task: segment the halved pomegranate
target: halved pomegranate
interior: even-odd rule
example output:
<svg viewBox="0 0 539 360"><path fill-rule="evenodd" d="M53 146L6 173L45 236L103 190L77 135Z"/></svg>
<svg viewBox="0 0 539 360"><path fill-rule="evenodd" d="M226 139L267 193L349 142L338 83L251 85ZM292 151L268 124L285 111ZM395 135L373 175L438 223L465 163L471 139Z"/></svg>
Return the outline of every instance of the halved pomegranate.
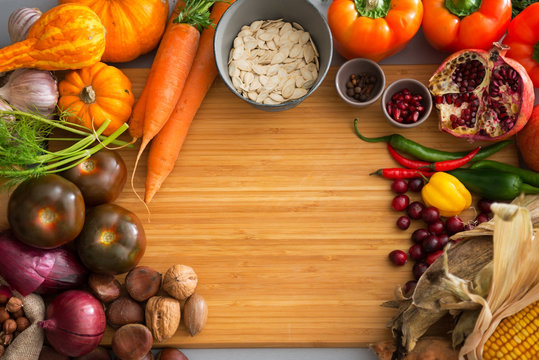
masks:
<svg viewBox="0 0 539 360"><path fill-rule="evenodd" d="M434 103L439 112L441 130L456 136L473 140L501 140L514 134L524 127L530 116L534 103L534 90L532 82L526 71L517 61L504 57L508 47L496 42L489 52L483 50L471 49L459 51L448 57L436 71L429 81L429 89L434 98Z"/></svg>

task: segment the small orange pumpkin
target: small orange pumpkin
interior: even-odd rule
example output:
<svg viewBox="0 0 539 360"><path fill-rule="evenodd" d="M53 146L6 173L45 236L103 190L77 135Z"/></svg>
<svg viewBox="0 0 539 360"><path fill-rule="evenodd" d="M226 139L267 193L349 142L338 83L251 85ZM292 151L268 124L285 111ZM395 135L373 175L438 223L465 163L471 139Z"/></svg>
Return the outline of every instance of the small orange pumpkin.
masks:
<svg viewBox="0 0 539 360"><path fill-rule="evenodd" d="M59 4L72 3L82 4L91 8L98 16L106 29L106 45L102 60L106 62L125 62L130 61L154 49L157 45L164 31L169 11L168 0L59 0Z"/></svg>
<svg viewBox="0 0 539 360"><path fill-rule="evenodd" d="M134 102L131 82L123 72L116 67L107 65L101 61L91 66L69 72L58 86L60 96L58 103L59 110L69 112L68 121L81 124L90 129L97 129L107 118L112 121L103 133L108 136L127 121L131 113Z"/></svg>

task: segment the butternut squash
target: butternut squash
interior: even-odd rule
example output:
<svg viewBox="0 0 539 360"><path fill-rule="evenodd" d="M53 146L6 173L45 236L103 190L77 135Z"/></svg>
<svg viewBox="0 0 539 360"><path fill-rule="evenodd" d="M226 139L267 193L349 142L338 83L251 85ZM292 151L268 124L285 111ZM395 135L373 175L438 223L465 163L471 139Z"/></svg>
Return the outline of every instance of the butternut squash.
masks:
<svg viewBox="0 0 539 360"><path fill-rule="evenodd" d="M34 68L51 71L56 70L77 69L95 64L100 60L105 49L105 29L97 15L91 9L86 6L75 4L66 4L57 6L44 13L31 27L26 40L21 41L0 49L0 72L13 70L19 68Z"/></svg>

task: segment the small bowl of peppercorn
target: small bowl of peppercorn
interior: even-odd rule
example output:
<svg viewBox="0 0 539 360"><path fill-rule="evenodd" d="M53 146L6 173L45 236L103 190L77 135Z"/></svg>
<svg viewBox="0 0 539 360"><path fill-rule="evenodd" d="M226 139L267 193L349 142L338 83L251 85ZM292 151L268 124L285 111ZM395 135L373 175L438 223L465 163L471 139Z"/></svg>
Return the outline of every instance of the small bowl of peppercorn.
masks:
<svg viewBox="0 0 539 360"><path fill-rule="evenodd" d="M430 115L432 108L432 99L429 90L424 84L417 80L413 79L400 79L390 84L385 90L382 96L381 105L384 115L391 124L401 128L409 128L414 127L424 122Z"/></svg>
<svg viewBox="0 0 539 360"><path fill-rule="evenodd" d="M340 97L348 104L355 107L366 107L377 101L383 92L385 85L385 75L381 67L375 62L369 59L363 58L354 58L342 64L336 74L335 81L336 90Z"/></svg>

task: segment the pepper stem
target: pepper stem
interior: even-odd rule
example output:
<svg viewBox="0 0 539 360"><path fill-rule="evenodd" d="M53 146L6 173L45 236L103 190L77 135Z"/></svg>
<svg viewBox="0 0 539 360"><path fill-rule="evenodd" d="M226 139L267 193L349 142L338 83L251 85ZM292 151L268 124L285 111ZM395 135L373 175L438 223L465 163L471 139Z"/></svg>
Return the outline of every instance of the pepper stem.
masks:
<svg viewBox="0 0 539 360"><path fill-rule="evenodd" d="M389 142L391 139L391 135L374 138L369 138L364 136L359 132L358 127L358 118L354 119L354 127L356 135L362 140L366 142L372 142L370 143L381 142Z"/></svg>
<svg viewBox="0 0 539 360"><path fill-rule="evenodd" d="M538 64L539 62L539 40L534 46L533 50L532 57Z"/></svg>
<svg viewBox="0 0 539 360"><path fill-rule="evenodd" d="M445 0L445 6L452 14L457 16L461 18L469 15L477 11L481 4L482 0Z"/></svg>
<svg viewBox="0 0 539 360"><path fill-rule="evenodd" d="M386 16L390 8L390 0L354 0L356 10L360 16L367 17L374 19Z"/></svg>

